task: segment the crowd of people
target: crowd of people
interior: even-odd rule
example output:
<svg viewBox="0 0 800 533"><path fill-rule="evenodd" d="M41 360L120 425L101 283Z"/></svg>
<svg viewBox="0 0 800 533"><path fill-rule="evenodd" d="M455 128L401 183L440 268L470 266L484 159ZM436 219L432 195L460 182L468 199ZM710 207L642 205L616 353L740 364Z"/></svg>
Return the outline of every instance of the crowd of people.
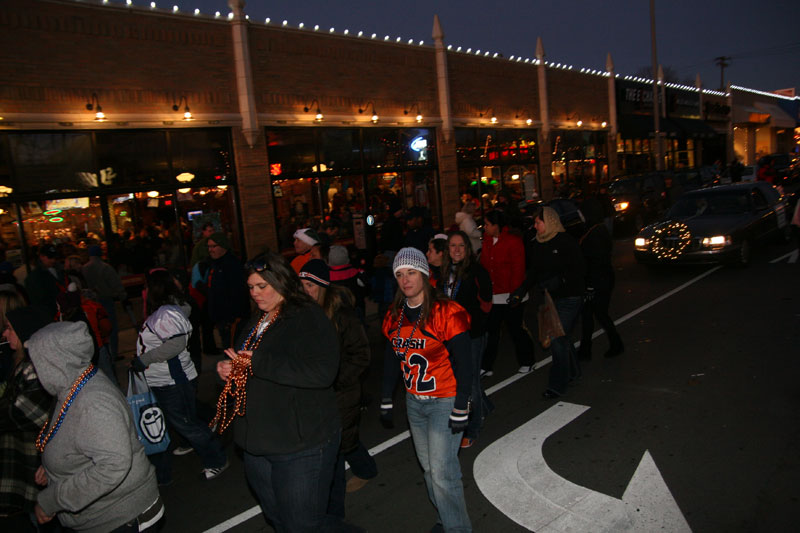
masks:
<svg viewBox="0 0 800 533"><path fill-rule="evenodd" d="M493 375L505 323L522 374L535 370L535 344L524 319L525 303L550 292L565 334L552 341L553 363L544 399L560 398L580 375L580 359L590 359L593 317L597 318L612 340L606 356L617 356L625 349L607 313L614 282L610 238L599 209L596 218L589 209L586 235L579 241L565 232L554 210L544 206L534 219L535 239L527 239L519 212L509 196L485 214L483 232L474 217L475 206L466 203L447 232L435 232L423 208L412 209L401 222L402 213L390 213L380 239L381 249L369 267L346 247L333 242L326 228L295 230L293 258L267 251L244 263L235 255L227 235L208 223L191 253L191 271L154 266L147 271L136 344L129 372L143 375L159 406L173 443L168 451L145 454L116 373L119 352L117 306L129 299L118 272L103 259L103 250L94 244L87 249L88 260L60 263L57 248L47 243L38 249L39 261L24 281L0 285L0 313L7 354L3 356L0 421L3 480L0 484L0 520L17 531L42 530L55 523L77 531L145 531L165 515L158 488L171 484L173 456L194 452L201 458L203 479L216 480L231 464L220 436L231 425L235 444L243 450L246 475L266 517L278 531L360 531L345 517L345 497L378 476L378 467L359 437L359 421L371 395L362 393L371 358L366 302L371 298L378 308L381 333L385 338L379 419L386 428L394 427L397 388L403 388L405 411L427 491L438 517L432 531L471 531L457 453L475 443L494 408L481 383ZM222 356L215 368L222 390L213 421L198 415L197 392L203 354ZM579 322L584 328L580 350L575 351L569 336Z"/></svg>

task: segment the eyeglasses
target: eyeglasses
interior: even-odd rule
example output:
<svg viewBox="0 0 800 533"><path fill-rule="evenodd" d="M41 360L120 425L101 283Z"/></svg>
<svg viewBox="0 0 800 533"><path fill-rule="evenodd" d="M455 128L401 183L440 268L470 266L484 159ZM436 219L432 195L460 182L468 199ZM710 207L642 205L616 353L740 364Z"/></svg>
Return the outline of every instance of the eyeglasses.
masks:
<svg viewBox="0 0 800 533"><path fill-rule="evenodd" d="M250 261L245 264L245 270L252 270L256 272L261 272L270 270L269 266L266 261L262 260L254 260Z"/></svg>

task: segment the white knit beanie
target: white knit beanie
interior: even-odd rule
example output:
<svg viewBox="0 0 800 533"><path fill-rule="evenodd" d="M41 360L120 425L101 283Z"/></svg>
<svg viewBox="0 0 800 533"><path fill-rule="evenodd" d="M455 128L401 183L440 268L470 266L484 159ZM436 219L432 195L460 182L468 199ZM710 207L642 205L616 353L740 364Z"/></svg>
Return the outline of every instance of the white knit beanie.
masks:
<svg viewBox="0 0 800 533"><path fill-rule="evenodd" d="M393 272L396 276L397 271L402 268L408 268L416 270L427 276L430 275L429 265L425 256L420 250L412 247L407 247L399 250L394 259L393 264Z"/></svg>

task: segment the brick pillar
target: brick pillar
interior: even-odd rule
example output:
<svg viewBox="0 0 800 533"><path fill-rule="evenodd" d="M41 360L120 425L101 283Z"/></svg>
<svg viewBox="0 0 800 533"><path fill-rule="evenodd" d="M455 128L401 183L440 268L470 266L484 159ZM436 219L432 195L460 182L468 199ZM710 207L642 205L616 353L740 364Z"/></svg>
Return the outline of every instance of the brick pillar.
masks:
<svg viewBox="0 0 800 533"><path fill-rule="evenodd" d="M612 178L620 173L616 142L618 130L618 116L616 104L616 91L615 82L616 76L612 57L610 53L607 54L606 69L608 76L608 81L607 85L608 93L609 118L608 122L609 128L607 142L608 166L608 178Z"/></svg>
<svg viewBox="0 0 800 533"><path fill-rule="evenodd" d="M439 177L439 182L441 195L442 215L442 226L445 230L450 226L455 223L455 215L460 209L460 197L458 183L458 170L455 141L453 136L448 143L444 139L440 129L437 128L437 146Z"/></svg>
<svg viewBox="0 0 800 533"><path fill-rule="evenodd" d="M278 241L275 223L275 216L269 177L265 135L258 135L255 145L251 148L241 127L235 127L232 132L237 178L238 197L240 204L240 214L244 235L244 247L243 254L252 257L268 248L278 252Z"/></svg>
<svg viewBox="0 0 800 533"><path fill-rule="evenodd" d="M540 179L540 185L541 189L539 193L541 199L546 201L554 198L554 189L552 173L552 150L550 137L550 133L540 129L538 133L538 150L539 166L541 174Z"/></svg>

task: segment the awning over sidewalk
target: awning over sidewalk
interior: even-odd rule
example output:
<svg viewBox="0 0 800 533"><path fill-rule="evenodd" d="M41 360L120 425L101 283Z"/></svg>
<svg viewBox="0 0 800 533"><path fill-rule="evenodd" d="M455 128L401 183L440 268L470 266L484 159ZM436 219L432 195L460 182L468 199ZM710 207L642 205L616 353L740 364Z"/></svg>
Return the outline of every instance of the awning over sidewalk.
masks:
<svg viewBox="0 0 800 533"><path fill-rule="evenodd" d="M769 114L769 122L773 127L794 129L798 122L777 105L760 102L755 102L755 107Z"/></svg>
<svg viewBox="0 0 800 533"><path fill-rule="evenodd" d="M696 138L703 139L714 138L720 134L705 122L705 121L697 119L679 118L671 118L683 131L686 138Z"/></svg>
<svg viewBox="0 0 800 533"><path fill-rule="evenodd" d="M744 106L734 106L733 113L733 123L736 124L749 123L764 124L768 122L770 117L769 113L754 107Z"/></svg>

